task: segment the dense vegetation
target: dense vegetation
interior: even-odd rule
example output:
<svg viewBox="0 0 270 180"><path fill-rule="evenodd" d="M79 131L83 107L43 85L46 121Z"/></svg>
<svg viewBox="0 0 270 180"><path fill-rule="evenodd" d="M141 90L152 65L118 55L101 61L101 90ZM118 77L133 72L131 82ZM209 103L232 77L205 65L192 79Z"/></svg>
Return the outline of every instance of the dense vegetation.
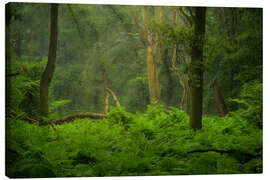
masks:
<svg viewBox="0 0 270 180"><path fill-rule="evenodd" d="M68 177L158 175L262 173L262 13L262 9L248 8L209 8L130 6L46 4L16 3L9 3L6 7L6 164L6 176L11 177Z"/></svg>

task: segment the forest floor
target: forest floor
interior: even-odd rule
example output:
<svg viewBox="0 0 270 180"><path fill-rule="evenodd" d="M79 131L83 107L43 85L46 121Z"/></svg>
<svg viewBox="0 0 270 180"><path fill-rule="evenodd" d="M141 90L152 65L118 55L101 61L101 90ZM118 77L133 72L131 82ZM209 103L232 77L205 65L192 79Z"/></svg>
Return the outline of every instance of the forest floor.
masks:
<svg viewBox="0 0 270 180"><path fill-rule="evenodd" d="M176 109L167 111L161 107L155 107L149 106L144 114L139 113L133 114L127 112L121 107L114 108L109 112L108 117L99 121L94 121L90 119L76 119L72 123L50 126L40 126L36 124L30 124L19 119L9 119L6 145L6 176L11 177L77 177L100 176L169 175L204 174L223 174L262 173L262 130L253 126L236 114L224 118L214 117L203 117L203 130L193 131L189 129L189 118L184 112Z"/></svg>

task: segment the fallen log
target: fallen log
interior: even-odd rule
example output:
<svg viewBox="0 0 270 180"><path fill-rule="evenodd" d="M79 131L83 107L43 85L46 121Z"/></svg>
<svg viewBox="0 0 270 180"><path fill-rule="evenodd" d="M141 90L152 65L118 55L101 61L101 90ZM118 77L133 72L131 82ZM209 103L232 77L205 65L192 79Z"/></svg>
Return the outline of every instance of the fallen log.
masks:
<svg viewBox="0 0 270 180"><path fill-rule="evenodd" d="M94 113L83 113L79 114L71 115L63 119L58 120L54 121L46 122L48 123L44 123L41 125L60 125L66 123L72 122L76 119L82 119L87 118L95 120L93 121L100 120L107 117L107 115L106 114ZM39 121L35 119L23 116L10 109L8 109L7 112L11 115L17 117L22 120L27 122L31 124L38 123Z"/></svg>
<svg viewBox="0 0 270 180"><path fill-rule="evenodd" d="M82 119L87 118L91 119L100 120L107 117L107 115L106 114L94 113L85 113L81 114L78 114L72 115L60 120L49 122L52 124L59 125L65 123L73 122L76 119Z"/></svg>

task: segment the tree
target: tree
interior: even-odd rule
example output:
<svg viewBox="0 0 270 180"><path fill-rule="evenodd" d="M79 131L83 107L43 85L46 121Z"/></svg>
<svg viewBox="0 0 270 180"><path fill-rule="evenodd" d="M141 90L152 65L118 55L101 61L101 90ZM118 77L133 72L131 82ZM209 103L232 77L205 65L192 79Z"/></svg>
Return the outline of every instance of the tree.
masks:
<svg viewBox="0 0 270 180"><path fill-rule="evenodd" d="M141 7L143 24L141 25L133 9L130 6L131 12L134 18L140 34L140 38L146 48L146 49L147 72L148 76L149 96L151 104L160 103L161 99L161 84L160 84L162 56L164 48L162 47L161 42L161 34L159 31L155 32L152 32L149 28L149 23L151 22L151 18L150 14L152 14L145 9L147 8L143 6ZM162 21L163 14L162 9L162 7L154 7L154 13L153 17L154 21L156 24L160 24Z"/></svg>
<svg viewBox="0 0 270 180"><path fill-rule="evenodd" d="M191 45L191 59L189 72L190 94L190 128L195 130L197 129L201 129L202 127L202 114L203 92L203 49L205 30L205 20L206 8L204 7L196 7L195 9L194 22L194 34L193 41Z"/></svg>
<svg viewBox="0 0 270 180"><path fill-rule="evenodd" d="M48 117L49 115L49 111L48 96L49 86L52 79L55 67L56 58L57 42L57 29L58 19L57 21L58 15L58 4L51 4L51 22L50 41L48 57L48 61L45 69L42 75L40 85L40 104L41 116L44 117Z"/></svg>
<svg viewBox="0 0 270 180"><path fill-rule="evenodd" d="M214 97L216 104L217 109L218 111L218 115L221 117L225 117L228 112L224 99L222 93L221 88L218 83L216 79L215 79L212 85L211 84L211 88L213 88Z"/></svg>

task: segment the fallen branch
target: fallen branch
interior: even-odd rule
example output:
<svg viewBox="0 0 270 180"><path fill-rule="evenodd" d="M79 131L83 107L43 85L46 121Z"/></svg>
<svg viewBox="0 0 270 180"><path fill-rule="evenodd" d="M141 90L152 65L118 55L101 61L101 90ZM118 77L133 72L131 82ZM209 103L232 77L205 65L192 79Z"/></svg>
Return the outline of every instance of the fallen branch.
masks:
<svg viewBox="0 0 270 180"><path fill-rule="evenodd" d="M13 73L7 74L5 75L6 79L8 77L16 76L20 74L19 72L15 72L17 73Z"/></svg>
<svg viewBox="0 0 270 180"><path fill-rule="evenodd" d="M111 89L107 88L105 89L112 95L114 100L115 100L117 106L119 107L120 105L120 103L117 97L113 91Z"/></svg>
<svg viewBox="0 0 270 180"><path fill-rule="evenodd" d="M52 124L60 125L60 124L72 122L76 119L82 119L87 118L99 120L107 117L107 115L106 114L92 113L86 113L84 114L78 114L72 115L60 120L49 122Z"/></svg>
<svg viewBox="0 0 270 180"><path fill-rule="evenodd" d="M232 153L236 151L234 150L225 150L211 149L206 149L202 150L194 150L186 152L189 154L191 153L202 152L212 152L210 151L215 152L222 154L227 153Z"/></svg>
<svg viewBox="0 0 270 180"><path fill-rule="evenodd" d="M106 114L92 113L83 113L81 114L77 114L66 117L66 118L55 121L51 121L43 124L41 125L60 125L66 123L72 122L76 119L81 119L88 118L98 120L108 117L107 116ZM17 117L21 120L25 121L31 124L38 123L39 121L35 119L23 116L10 109L8 109L7 112L13 116Z"/></svg>
<svg viewBox="0 0 270 180"><path fill-rule="evenodd" d="M17 113L14 111L10 109L7 109L7 112L12 115L21 119L22 120L32 124L35 123L39 122L38 121L32 118L26 117Z"/></svg>

